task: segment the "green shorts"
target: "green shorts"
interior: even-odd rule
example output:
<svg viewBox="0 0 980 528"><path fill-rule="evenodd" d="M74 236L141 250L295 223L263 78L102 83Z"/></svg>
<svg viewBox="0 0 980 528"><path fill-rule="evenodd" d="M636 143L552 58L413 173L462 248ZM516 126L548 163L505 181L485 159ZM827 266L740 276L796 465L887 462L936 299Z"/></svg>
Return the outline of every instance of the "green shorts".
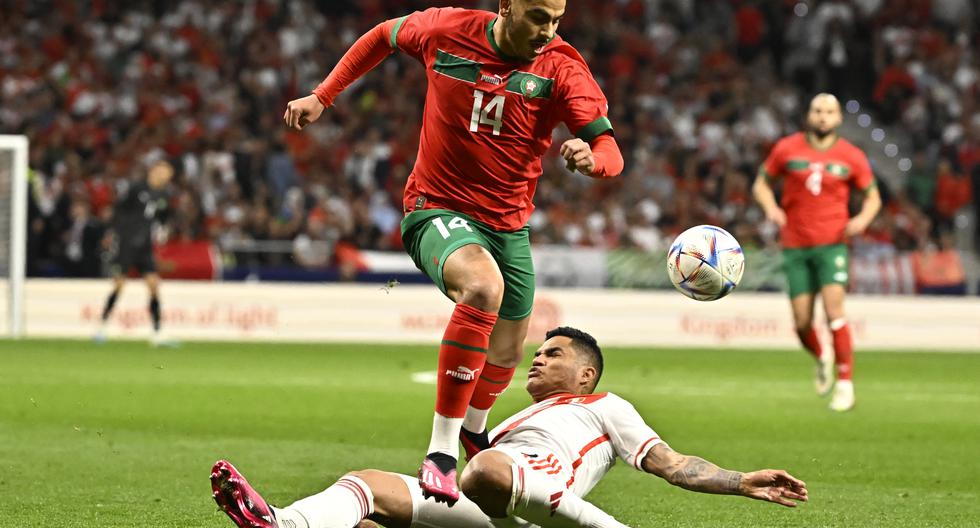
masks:
<svg viewBox="0 0 980 528"><path fill-rule="evenodd" d="M500 232L464 214L442 209L427 209L412 212L402 220L401 230L404 247L418 268L422 271L448 296L443 278L443 266L449 255L464 245L476 244L484 248L492 255L502 274L505 288L499 318L509 320L522 320L532 312L535 287L534 269L530 249L528 226L513 232Z"/></svg>
<svg viewBox="0 0 980 528"><path fill-rule="evenodd" d="M816 293L822 286L830 284L840 284L846 287L848 283L848 255L846 246L842 244L827 245L803 248L784 248L782 253L783 259L783 268L788 280L790 298L807 293Z"/></svg>

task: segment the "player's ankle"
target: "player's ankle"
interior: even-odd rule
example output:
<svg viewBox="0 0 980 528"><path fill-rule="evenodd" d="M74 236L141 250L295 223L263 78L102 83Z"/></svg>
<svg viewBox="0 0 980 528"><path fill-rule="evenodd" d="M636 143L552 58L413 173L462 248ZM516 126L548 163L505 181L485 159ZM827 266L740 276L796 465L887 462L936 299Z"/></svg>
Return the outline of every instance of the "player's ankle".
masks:
<svg viewBox="0 0 980 528"><path fill-rule="evenodd" d="M455 471L457 466L457 459L451 455L440 452L434 452L427 454L425 458L432 461L443 474L447 474L451 471Z"/></svg>

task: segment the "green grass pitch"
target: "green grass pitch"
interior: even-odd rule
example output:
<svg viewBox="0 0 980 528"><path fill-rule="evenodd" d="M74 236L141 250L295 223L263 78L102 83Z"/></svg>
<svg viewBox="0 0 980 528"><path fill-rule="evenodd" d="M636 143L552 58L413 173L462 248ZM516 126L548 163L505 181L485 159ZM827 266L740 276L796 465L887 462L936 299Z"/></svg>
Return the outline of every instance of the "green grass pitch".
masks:
<svg viewBox="0 0 980 528"><path fill-rule="evenodd" d="M271 502L281 505L323 489L349 469L380 468L413 474L427 444L435 387L411 382L411 374L435 369L435 347L375 345L187 344L177 349L153 349L140 342L119 342L98 346L84 341L0 341L0 525L14 527L231 527L210 499L208 469L217 458L230 458ZM976 527L980 519L980 354L859 352L856 365L858 405L850 414L832 414L811 389L812 362L800 351L652 350L609 348L601 388L629 398L650 423L674 448L734 469L785 468L808 483L812 501L794 510L747 499L689 493L619 464L588 498L633 527ZM529 403L519 378L515 386L503 396L491 417L499 419Z"/></svg>

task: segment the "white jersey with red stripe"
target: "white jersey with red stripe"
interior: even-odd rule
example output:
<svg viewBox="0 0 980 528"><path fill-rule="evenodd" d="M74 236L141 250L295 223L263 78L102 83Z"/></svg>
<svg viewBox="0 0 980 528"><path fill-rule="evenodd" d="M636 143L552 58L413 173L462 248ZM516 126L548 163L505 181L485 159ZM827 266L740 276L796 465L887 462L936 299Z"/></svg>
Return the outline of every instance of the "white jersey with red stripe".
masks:
<svg viewBox="0 0 980 528"><path fill-rule="evenodd" d="M489 433L492 446L519 453L525 458L527 466L560 481L574 494L583 498L614 465L618 457L638 470L644 457L651 447L663 442L629 402L611 392L585 395L562 394L540 401L505 420Z"/></svg>

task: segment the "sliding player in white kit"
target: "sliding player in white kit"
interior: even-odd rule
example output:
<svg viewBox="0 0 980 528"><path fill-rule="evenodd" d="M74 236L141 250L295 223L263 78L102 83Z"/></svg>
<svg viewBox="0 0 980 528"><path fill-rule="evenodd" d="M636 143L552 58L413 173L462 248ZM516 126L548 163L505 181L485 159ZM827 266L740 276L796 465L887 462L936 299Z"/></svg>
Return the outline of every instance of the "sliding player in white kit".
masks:
<svg viewBox="0 0 980 528"><path fill-rule="evenodd" d="M792 507L809 496L804 482L779 469L744 473L722 469L700 458L680 454L667 446L627 401L611 393L592 393L602 373L602 354L594 338L580 330L564 327L552 330L534 356L526 388L536 403L504 421L491 432L492 447L476 454L462 472L460 500L451 506L425 499L416 477L374 470L350 472L326 490L282 509L270 507L227 460L216 462L211 475L214 499L240 528L345 528L374 526L372 520L389 527L466 528L522 527L616 528L625 526L583 498L615 464L617 457L639 470L657 475L675 485L699 492L740 495Z"/></svg>

